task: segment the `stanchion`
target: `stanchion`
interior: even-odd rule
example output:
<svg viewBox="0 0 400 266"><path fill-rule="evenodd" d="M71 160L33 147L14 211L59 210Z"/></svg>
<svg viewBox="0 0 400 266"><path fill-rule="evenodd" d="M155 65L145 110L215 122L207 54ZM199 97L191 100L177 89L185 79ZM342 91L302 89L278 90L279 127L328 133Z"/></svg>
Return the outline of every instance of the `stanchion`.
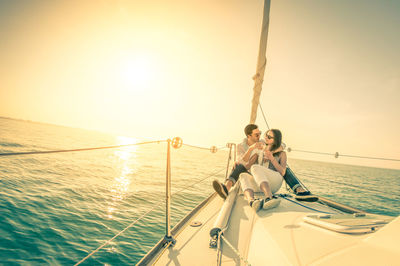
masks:
<svg viewBox="0 0 400 266"><path fill-rule="evenodd" d="M171 141L174 148L180 148L182 145L182 139L178 137L177 137L172 140L170 139L167 140L167 156L166 177L166 234L164 238L164 246L169 246L167 247L174 246L176 242L176 240L172 237L171 232L171 222L170 224L171 218L170 210L171 200L171 174L170 157L170 153Z"/></svg>

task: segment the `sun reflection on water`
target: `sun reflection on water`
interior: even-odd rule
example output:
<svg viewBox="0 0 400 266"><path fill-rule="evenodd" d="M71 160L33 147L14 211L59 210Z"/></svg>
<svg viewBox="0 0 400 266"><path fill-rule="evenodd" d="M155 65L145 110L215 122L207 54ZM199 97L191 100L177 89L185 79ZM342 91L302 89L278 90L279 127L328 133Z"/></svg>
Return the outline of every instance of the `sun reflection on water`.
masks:
<svg viewBox="0 0 400 266"><path fill-rule="evenodd" d="M129 187L131 183L133 174L136 172L135 164L137 155L137 146L129 146L118 149L114 153L115 158L116 156L115 166L120 174L116 175L110 189L111 195L111 199L108 204L107 213L107 217L112 220L113 214L117 209L117 204L124 199L125 195L128 191ZM122 145L131 144L137 142L135 139L121 136L117 136L116 141L117 145Z"/></svg>

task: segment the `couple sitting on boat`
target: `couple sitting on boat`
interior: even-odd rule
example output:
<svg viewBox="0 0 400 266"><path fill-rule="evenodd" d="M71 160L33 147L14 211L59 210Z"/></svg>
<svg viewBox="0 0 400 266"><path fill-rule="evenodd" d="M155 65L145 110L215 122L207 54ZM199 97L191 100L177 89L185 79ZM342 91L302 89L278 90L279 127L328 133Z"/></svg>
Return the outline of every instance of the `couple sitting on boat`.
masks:
<svg viewBox="0 0 400 266"><path fill-rule="evenodd" d="M213 181L213 187L220 196L225 199L227 196L231 187L239 180L246 199L248 200L249 204L255 211L273 208L279 205L280 200L272 195L280 189L284 177L288 184L295 193L297 199L310 200L318 199L314 196L310 196L310 192L305 190L299 183L290 170L286 168L287 157L282 147L282 133L277 129L272 129L267 131L265 135L265 141L260 141L261 132L256 124L250 124L245 127L246 138L237 147L238 160L228 179L223 184L216 180ZM259 199L254 197L254 193L260 190L265 194L265 199Z"/></svg>

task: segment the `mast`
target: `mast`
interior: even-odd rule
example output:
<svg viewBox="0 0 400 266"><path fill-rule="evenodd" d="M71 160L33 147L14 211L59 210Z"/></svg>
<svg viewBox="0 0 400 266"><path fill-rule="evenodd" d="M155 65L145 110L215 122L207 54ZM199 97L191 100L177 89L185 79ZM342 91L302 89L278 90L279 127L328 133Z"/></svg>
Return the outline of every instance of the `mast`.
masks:
<svg viewBox="0 0 400 266"><path fill-rule="evenodd" d="M253 95L251 112L250 119L250 123L255 123L257 115L257 108L259 104L259 98L261 93L264 76L266 65L267 60L266 59L266 51L268 35L269 20L270 6L270 0L264 0L264 8L262 26L260 41L258 59L257 64L256 73L253 78L255 82L253 89Z"/></svg>

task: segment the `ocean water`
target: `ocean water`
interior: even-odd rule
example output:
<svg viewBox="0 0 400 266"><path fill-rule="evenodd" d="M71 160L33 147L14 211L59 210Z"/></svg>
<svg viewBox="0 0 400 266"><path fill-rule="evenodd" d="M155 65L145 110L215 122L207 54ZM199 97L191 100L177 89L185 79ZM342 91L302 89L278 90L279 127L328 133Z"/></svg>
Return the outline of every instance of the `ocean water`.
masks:
<svg viewBox="0 0 400 266"><path fill-rule="evenodd" d="M76 263L134 222L146 212L151 211L107 245L85 261L82 265L131 265L137 263L165 233L164 199L165 195L166 143L156 143L122 148L79 152L31 155L0 157L0 264L11 265L38 265L42 264L63 265ZM344 165L289 159L290 166L307 187L314 193L369 212L394 216L400 215L400 170L394 170ZM172 149L172 225L176 223L212 192L211 183L214 178L222 180L225 176L228 154L226 149L213 154L206 150L184 146L177 150ZM0 118L0 153L81 148L132 143L133 139L77 129L10 119Z"/></svg>

